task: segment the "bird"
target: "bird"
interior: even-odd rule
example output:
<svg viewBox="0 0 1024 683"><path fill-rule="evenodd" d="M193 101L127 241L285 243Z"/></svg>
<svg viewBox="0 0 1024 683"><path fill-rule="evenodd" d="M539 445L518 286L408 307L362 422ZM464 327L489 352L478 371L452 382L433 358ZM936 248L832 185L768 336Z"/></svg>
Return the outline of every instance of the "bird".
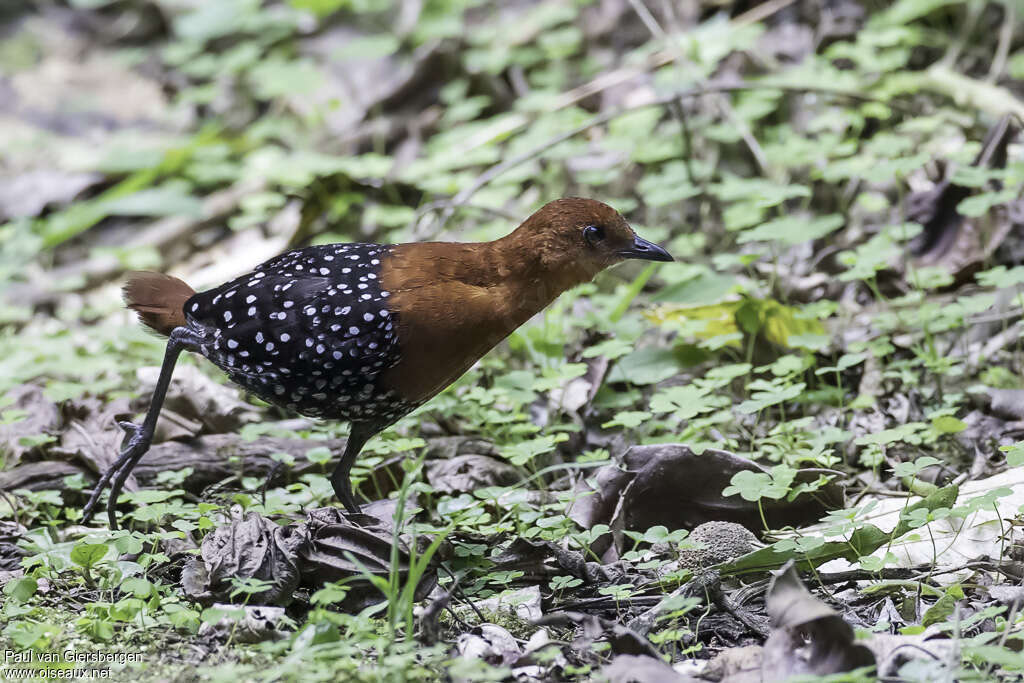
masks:
<svg viewBox="0 0 1024 683"><path fill-rule="evenodd" d="M167 337L163 364L143 423L119 422L126 435L120 455L99 479L83 511L83 524L91 520L102 492L110 485L107 508L110 527L117 530L116 503L125 481L149 447L177 359L183 351L198 353L226 373L231 381L266 402L304 416L350 422L349 438L330 478L335 494L348 513L359 513L350 482L350 470L367 441L436 395L472 367L482 356L563 293L627 258L667 263L674 259L664 248L638 236L618 211L594 199L570 197L548 202L503 238L480 243L426 242L396 244L338 243L292 249L217 287L197 293L179 278L153 272L131 272L122 290L125 303L150 330Z"/></svg>

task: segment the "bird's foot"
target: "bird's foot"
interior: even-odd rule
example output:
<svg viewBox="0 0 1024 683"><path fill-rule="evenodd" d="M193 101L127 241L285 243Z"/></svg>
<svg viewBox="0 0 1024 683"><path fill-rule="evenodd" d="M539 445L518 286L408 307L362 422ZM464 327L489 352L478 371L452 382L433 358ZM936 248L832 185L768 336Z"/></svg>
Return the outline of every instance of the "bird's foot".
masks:
<svg viewBox="0 0 1024 683"><path fill-rule="evenodd" d="M101 493L114 478L115 484L111 493L111 500L108 500L108 512L116 503L116 498L120 491L120 486L117 482L120 478L121 470L126 467L131 468L130 462L148 449L152 438L152 434L146 434L142 425L127 421L118 421L119 427L126 433L122 443L122 449L117 459L102 475L97 483L89 500L83 510L82 522L86 525L90 521L97 507ZM112 521L111 527L117 529L116 521Z"/></svg>
<svg viewBox="0 0 1024 683"><path fill-rule="evenodd" d="M122 457L129 451L139 447L141 445L148 446L151 437L147 438L143 431L143 426L134 422L126 421L118 421L119 427L125 432L125 436L122 442L122 448L121 455Z"/></svg>

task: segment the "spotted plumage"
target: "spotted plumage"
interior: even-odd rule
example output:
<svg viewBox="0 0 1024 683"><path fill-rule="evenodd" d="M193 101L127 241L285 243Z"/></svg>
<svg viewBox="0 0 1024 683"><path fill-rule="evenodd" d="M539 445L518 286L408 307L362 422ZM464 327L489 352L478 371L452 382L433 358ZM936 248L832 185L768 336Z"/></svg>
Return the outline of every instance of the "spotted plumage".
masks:
<svg viewBox="0 0 1024 683"><path fill-rule="evenodd" d="M381 287L380 267L389 247L375 244L333 244L290 251L260 265L250 272L218 287L192 296L183 304L187 325L199 337L198 351L228 374L231 380L267 402L312 417L389 424L415 407L378 382L380 375L400 361L396 315L388 307L389 292Z"/></svg>
<svg viewBox="0 0 1024 683"><path fill-rule="evenodd" d="M359 511L348 477L353 463L368 439L451 384L494 346L565 291L624 259L672 261L667 251L637 236L619 213L607 205L589 199L569 198L547 203L506 237L486 243L333 244L290 251L225 284L198 294L179 279L155 273L134 273L124 287L125 302L149 328L168 337L162 369L143 425L121 423L128 433L128 445L98 482L82 515L87 523L107 483L112 485L106 508L111 526L117 528L115 509L118 494L136 463L147 452L178 355L187 350L203 355L228 374L231 380L268 402L305 415L350 421L351 429L344 450L330 478L336 495L350 513Z"/></svg>

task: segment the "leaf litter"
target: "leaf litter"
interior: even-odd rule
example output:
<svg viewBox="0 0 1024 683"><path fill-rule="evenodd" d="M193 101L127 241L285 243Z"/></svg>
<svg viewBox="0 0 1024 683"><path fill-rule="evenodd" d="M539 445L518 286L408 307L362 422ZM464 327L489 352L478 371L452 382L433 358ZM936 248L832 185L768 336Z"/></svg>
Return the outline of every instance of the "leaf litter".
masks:
<svg viewBox="0 0 1024 683"><path fill-rule="evenodd" d="M773 680L796 674L846 674L867 667L886 678L1012 678L1019 671L1020 493L1021 435L1019 122L1020 40L1004 7L898 2L886 10L844 0L821 10L800 2L718 10L611 2L579 8L544 3L465 13L400 2L388 16L338 3L234 3L235 13L156 0L17 13L0 56L0 118L7 124L0 187L0 298L0 558L5 644L41 650L76 643L207 641L196 661L271 680L416 671L420 678L554 680ZM623 270L568 296L425 409L374 442L355 470L366 518L337 516L323 475L346 440L343 429L277 414L187 363L179 368L155 442L123 497L133 531L118 535L76 524L87 489L121 446L117 422L145 409L160 345L134 330L113 296L118 278L132 267L171 269L200 283L219 282L288 246L315 240L490 239L543 198L568 193L604 196L670 243L681 264L648 273Z"/></svg>

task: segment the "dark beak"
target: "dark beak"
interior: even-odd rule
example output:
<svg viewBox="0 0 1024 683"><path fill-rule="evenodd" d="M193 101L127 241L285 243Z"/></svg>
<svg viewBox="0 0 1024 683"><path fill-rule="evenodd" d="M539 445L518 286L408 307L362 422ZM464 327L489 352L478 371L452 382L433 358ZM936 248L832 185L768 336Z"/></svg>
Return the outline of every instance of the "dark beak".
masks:
<svg viewBox="0 0 1024 683"><path fill-rule="evenodd" d="M618 252L623 258L632 259L638 259L652 261L667 262L674 261L673 257L663 248L653 243L638 236L636 236L631 246Z"/></svg>

